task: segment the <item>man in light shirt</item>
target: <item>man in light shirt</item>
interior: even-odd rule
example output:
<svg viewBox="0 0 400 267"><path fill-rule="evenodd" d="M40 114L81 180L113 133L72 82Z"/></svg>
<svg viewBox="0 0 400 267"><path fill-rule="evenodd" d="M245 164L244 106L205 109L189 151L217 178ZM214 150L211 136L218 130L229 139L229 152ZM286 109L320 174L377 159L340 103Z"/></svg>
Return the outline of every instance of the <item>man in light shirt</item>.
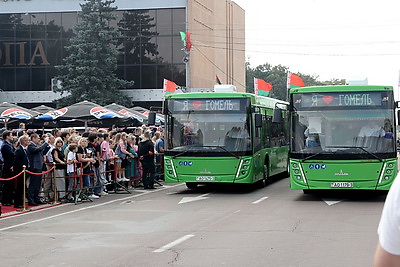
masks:
<svg viewBox="0 0 400 267"><path fill-rule="evenodd" d="M375 267L383 267L400 266L400 177L400 172L394 181L388 194L385 203L378 228L379 240L375 255L374 264Z"/></svg>
<svg viewBox="0 0 400 267"><path fill-rule="evenodd" d="M362 127L358 136L361 137L381 137L385 136L385 132L383 129L383 127L379 126L375 121L371 120L370 120L366 126Z"/></svg>

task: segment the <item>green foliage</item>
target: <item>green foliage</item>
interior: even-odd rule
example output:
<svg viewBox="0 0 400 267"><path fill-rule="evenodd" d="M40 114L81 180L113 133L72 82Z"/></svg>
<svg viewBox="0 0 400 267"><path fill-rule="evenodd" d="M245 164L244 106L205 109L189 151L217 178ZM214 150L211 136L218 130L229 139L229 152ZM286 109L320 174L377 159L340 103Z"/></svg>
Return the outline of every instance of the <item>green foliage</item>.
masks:
<svg viewBox="0 0 400 267"><path fill-rule="evenodd" d="M116 0L85 0L85 4L81 4L81 12L78 13L78 22L74 29L76 31L76 35L70 39L70 43L66 48L68 55L64 60L64 65L56 67L62 74L57 78L62 81L62 88L56 90L63 94L70 93L58 100L58 104L63 106L86 100L102 105L113 103L113 102L124 105L130 105L129 98L124 96L119 89L132 86L132 83L117 78L115 72L117 68L117 58L119 53L116 47L118 34L118 30L113 27L111 22L116 19L114 12L117 8L111 6Z"/></svg>
<svg viewBox="0 0 400 267"><path fill-rule="evenodd" d="M246 84L247 92L254 93L254 77L262 79L272 84L273 88L270 93L270 97L282 100L287 100L287 73L289 72L289 68L281 65L273 66L267 63L251 68L249 63L246 61ZM333 79L330 81L326 81L324 82L318 81L318 76L311 75L300 73L294 73L301 77L304 82L305 86L319 86L323 85L345 83L345 79Z"/></svg>

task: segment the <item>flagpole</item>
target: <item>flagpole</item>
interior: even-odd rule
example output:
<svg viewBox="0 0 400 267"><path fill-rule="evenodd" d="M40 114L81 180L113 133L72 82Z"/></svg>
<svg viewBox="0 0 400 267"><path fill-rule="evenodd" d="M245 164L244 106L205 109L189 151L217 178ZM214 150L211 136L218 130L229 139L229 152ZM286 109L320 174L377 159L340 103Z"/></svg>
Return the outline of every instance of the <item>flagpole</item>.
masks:
<svg viewBox="0 0 400 267"><path fill-rule="evenodd" d="M190 56L190 52L185 52L186 54L185 59L186 63L185 61L186 69L186 92L188 92L190 87L190 59L189 61Z"/></svg>
<svg viewBox="0 0 400 267"><path fill-rule="evenodd" d="M186 92L189 92L190 84L190 51L187 51L185 48L185 56L184 60L186 69ZM190 31L189 30L189 23L188 18L189 18L188 14L189 4L189 0L187 0L186 3L186 15L185 13L186 19L185 17L186 23L186 32Z"/></svg>
<svg viewBox="0 0 400 267"><path fill-rule="evenodd" d="M290 85L290 74L292 73L288 72L287 75L287 84L286 97L286 101L289 101L289 97Z"/></svg>

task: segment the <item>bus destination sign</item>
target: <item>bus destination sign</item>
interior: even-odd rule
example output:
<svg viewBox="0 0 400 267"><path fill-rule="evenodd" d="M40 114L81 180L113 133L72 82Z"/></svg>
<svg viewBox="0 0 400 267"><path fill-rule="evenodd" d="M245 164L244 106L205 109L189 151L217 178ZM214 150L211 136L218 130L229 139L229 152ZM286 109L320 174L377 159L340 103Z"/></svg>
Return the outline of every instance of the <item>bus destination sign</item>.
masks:
<svg viewBox="0 0 400 267"><path fill-rule="evenodd" d="M337 92L332 92L330 93L320 93L294 94L293 97L294 105L298 107L306 108L319 107L358 107L379 106L388 103L389 99L386 93L378 92L353 92L349 93Z"/></svg>
<svg viewBox="0 0 400 267"><path fill-rule="evenodd" d="M173 100L173 111L181 112L182 111L195 111L193 110L200 111L241 111L241 103L242 103L241 99L185 99L183 100Z"/></svg>

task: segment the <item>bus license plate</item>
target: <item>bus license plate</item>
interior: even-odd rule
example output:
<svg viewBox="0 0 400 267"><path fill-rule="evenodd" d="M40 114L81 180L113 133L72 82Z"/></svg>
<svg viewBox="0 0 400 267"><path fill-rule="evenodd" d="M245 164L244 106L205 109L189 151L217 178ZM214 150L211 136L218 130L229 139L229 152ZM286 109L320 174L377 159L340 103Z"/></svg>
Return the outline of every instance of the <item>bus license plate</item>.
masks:
<svg viewBox="0 0 400 267"><path fill-rule="evenodd" d="M196 181L215 181L215 177L213 176L197 176L196 179Z"/></svg>
<svg viewBox="0 0 400 267"><path fill-rule="evenodd" d="M354 186L355 185L351 182L331 182L330 184L331 188L353 188Z"/></svg>

